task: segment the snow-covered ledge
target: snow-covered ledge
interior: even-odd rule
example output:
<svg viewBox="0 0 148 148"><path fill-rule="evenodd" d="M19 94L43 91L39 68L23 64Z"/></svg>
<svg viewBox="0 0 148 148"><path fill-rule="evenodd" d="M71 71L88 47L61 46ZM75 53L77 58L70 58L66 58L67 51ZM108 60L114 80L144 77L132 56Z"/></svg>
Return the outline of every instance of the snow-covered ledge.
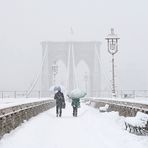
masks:
<svg viewBox="0 0 148 148"><path fill-rule="evenodd" d="M105 106L107 103L109 106L107 110L108 111L118 111L120 116L130 117L134 117L138 111L143 112L147 114L148 114L148 103L144 101L132 100L119 99L115 98L116 99L108 98L98 98L94 99L90 99L91 104L90 105L94 107L99 109L101 107Z"/></svg>
<svg viewBox="0 0 148 148"><path fill-rule="evenodd" d="M35 102L21 104L19 105L11 106L4 108L0 109L0 140L5 133L9 133L9 132L17 127L26 120L28 120L32 117L37 115L42 112L47 110L55 106L55 101L51 100L44 100Z"/></svg>

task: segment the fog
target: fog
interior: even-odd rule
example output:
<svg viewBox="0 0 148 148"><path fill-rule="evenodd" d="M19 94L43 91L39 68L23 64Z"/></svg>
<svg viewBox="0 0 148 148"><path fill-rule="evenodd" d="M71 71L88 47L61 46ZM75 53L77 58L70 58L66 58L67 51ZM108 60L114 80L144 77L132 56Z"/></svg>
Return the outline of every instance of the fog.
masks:
<svg viewBox="0 0 148 148"><path fill-rule="evenodd" d="M119 51L116 56L116 69L117 73L118 87L121 89L148 89L148 71L147 67L148 59L147 57L148 53L148 10L147 8L148 4L148 0L74 0L4 0L0 0L0 90L27 90L34 78L40 69L41 61L41 49L40 42L44 40L55 41L66 41L70 39L70 29L72 25L74 32L73 39L79 41L101 41L102 43L101 49L102 69L104 71L110 76L111 57L107 51L107 47L105 39L106 35L110 32L110 28L113 27L120 38L119 45Z"/></svg>

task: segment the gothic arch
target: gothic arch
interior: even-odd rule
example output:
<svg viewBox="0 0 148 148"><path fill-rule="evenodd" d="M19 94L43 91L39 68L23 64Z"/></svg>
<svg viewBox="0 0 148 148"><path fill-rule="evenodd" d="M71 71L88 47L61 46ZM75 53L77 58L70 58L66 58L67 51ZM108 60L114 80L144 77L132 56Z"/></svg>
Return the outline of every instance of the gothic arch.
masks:
<svg viewBox="0 0 148 148"><path fill-rule="evenodd" d="M42 91L46 91L52 84L52 65L55 60L58 61L59 59L63 62L67 69L70 68L69 71L69 90L73 89L74 87L74 75L73 66L77 67L79 63L80 63L82 59L88 66L90 72L89 77L90 75L90 95L93 96L97 96L100 89L101 84L100 79L100 66L98 60L96 56L96 49L99 53L100 49L100 42L91 41L81 42L76 41L74 42L54 42L44 41L42 45L43 51L43 55L46 50L48 55L43 67L42 72L42 83L41 81L42 87ZM72 60L71 62L72 54L71 56L73 50L74 62L74 66L73 64ZM71 55L70 62L68 62L68 58L70 54ZM68 63L70 63L69 65L68 67ZM68 52L71 51L70 53Z"/></svg>

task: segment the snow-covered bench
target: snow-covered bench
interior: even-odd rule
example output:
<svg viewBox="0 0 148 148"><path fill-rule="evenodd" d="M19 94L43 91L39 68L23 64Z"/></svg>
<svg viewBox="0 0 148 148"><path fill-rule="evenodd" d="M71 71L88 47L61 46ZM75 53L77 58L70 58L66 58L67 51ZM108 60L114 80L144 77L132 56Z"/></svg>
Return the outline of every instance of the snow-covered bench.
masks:
<svg viewBox="0 0 148 148"><path fill-rule="evenodd" d="M141 112L137 112L136 116L134 117L127 117L125 120L125 129L129 131L131 133L133 133L139 135L148 135L148 114L143 113Z"/></svg>
<svg viewBox="0 0 148 148"><path fill-rule="evenodd" d="M109 105L107 104L104 106L99 108L99 111L102 112L107 112L107 111L109 107Z"/></svg>
<svg viewBox="0 0 148 148"><path fill-rule="evenodd" d="M86 105L90 105L91 103L90 99L89 101L86 101L85 103Z"/></svg>

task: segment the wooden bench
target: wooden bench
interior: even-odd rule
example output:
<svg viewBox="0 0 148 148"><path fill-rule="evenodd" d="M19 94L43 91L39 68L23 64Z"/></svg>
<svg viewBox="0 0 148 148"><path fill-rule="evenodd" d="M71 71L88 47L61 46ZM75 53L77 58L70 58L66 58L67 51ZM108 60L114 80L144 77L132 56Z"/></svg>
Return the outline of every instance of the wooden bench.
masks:
<svg viewBox="0 0 148 148"><path fill-rule="evenodd" d="M148 114L143 113L141 112L137 112L136 116L134 117L126 117L125 122L125 129L129 131L131 133L138 135L148 135Z"/></svg>

